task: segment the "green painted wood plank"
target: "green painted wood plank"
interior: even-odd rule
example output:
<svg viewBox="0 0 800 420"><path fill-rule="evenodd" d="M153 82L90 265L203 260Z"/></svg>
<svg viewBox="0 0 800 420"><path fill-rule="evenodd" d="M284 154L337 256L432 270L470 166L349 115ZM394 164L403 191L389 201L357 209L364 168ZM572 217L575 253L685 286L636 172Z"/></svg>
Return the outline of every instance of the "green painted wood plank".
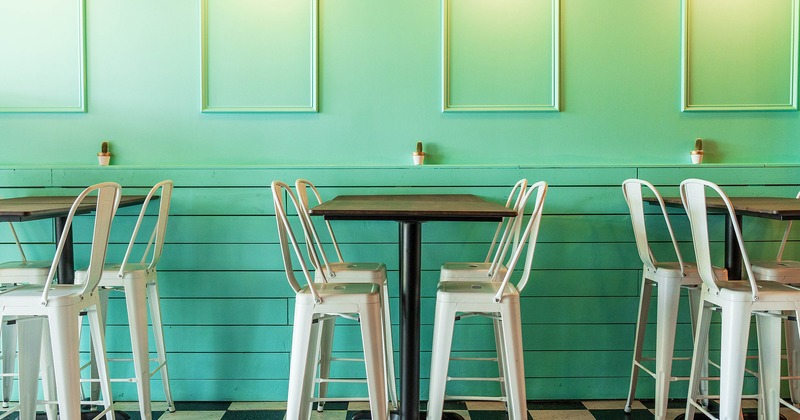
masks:
<svg viewBox="0 0 800 420"><path fill-rule="evenodd" d="M237 352L213 353L182 353L170 352L167 357L170 380L214 380L237 379L245 380L262 379L284 379L288 377L289 371L289 353L279 353L254 352L246 353ZM109 366L111 378L120 378L133 377L134 373L132 362L110 362ZM131 352L108 353L108 358L131 358ZM161 387L160 376L156 376L152 383L154 390ZM84 358L88 361L88 353L83 353ZM198 366L206 366L206 369L198 369ZM150 357L156 357L154 352Z"/></svg>
<svg viewBox="0 0 800 420"><path fill-rule="evenodd" d="M291 184L298 178L306 178L320 186L343 185L366 186L376 185L393 186L476 185L512 185L524 176L530 180L545 180L554 185L603 185L618 184L625 179L636 175L636 167L580 167L502 166L498 167L482 166L431 165L420 167L223 167L194 168L190 167L156 168L116 166L106 167L62 168L52 169L53 185L64 186L79 186L109 180L117 182L124 186L146 187L164 179L173 179L177 185L185 187L206 186L267 186L275 178Z"/></svg>
<svg viewBox="0 0 800 420"><path fill-rule="evenodd" d="M262 272L252 271L185 271L181 272L162 270L158 271L158 281L159 293L162 298L204 298L208 297L223 298L266 298L278 296L291 296L292 292L282 272L269 276ZM283 276L283 281L277 281Z"/></svg>
<svg viewBox="0 0 800 420"><path fill-rule="evenodd" d="M51 185L51 171L48 169L29 169L18 168L14 169L0 169L0 183L4 188L9 187L46 187ZM7 197L5 191L3 191L2 196Z"/></svg>
<svg viewBox="0 0 800 420"><path fill-rule="evenodd" d="M638 170L640 179L645 179L657 185L669 184L678 185L683 180L689 178L697 178L706 179L721 185L751 185L757 180L757 185L768 185L773 184L782 185L797 185L797 181L800 177L800 168L787 166L783 167L758 167L746 166L738 167L734 166L728 167L722 167L706 165L695 165L680 167L643 167Z"/></svg>
<svg viewBox="0 0 800 420"><path fill-rule="evenodd" d="M271 326L267 325L255 326L219 325L177 326L165 325L164 330L167 352L218 353L284 352L290 352L292 326ZM109 326L107 334L107 352L125 352L130 351L129 331L127 326ZM88 333L81 336L81 348L88 351L89 347ZM153 344L152 335L150 335L149 345L150 352L154 352L155 348Z"/></svg>
<svg viewBox="0 0 800 420"><path fill-rule="evenodd" d="M174 299L160 298L164 325L286 325L288 321L287 299L229 299L213 298L209 296L201 299ZM109 299L107 325L127 325L127 315L124 298ZM111 292L112 297L121 296L122 292Z"/></svg>

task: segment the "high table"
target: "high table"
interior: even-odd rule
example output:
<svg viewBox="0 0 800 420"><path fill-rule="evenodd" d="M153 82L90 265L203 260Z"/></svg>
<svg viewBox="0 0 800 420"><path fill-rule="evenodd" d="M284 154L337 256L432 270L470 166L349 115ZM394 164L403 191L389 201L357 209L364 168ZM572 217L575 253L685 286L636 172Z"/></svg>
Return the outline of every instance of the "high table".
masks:
<svg viewBox="0 0 800 420"><path fill-rule="evenodd" d="M57 281L61 284L74 284L74 257L72 235L72 229L64 231L68 214L77 196L30 196L24 197L0 199L0 221L13 222L30 221L51 218L55 219L56 235L56 242L60 241L61 235L67 235L66 240L58 266ZM77 209L76 214L87 214L96 210L96 196L90 196L85 198ZM144 203L145 195L121 196L119 207L124 207L138 205ZM98 412L84 412L81 417L90 419L96 416ZM121 419L126 419L130 416L116 409L116 418ZM36 418L46 418L45 414L39 414Z"/></svg>
<svg viewBox="0 0 800 420"><path fill-rule="evenodd" d="M744 215L748 216L780 220L800 220L800 200L795 198L777 197L729 197L736 213L736 222L741 228ZM742 256L737 244L733 222L727 212L724 202L718 197L707 197L707 207L712 211L725 213L726 228L725 233L725 267L728 271L729 279L742 279ZM666 206L684 208L680 197L663 197ZM654 197L645 197L643 200L655 205L660 205Z"/></svg>
<svg viewBox="0 0 800 420"><path fill-rule="evenodd" d="M744 216L757 217L778 220L800 220L800 200L795 198L777 197L729 197L736 214L736 222L741 229ZM725 265L730 279L742 279L742 255L737 242L733 222L722 199L718 197L707 197L706 202L709 212L724 213L725 219ZM663 197L664 204L668 207L684 208L680 197ZM644 197L643 200L658 207L659 203L655 197ZM745 415L744 418L752 418L755 416ZM683 414L675 419L683 419Z"/></svg>
<svg viewBox="0 0 800 420"><path fill-rule="evenodd" d="M437 194L433 195L360 195L338 196L311 209L311 216L323 216L329 220L380 220L395 221L399 223L400 276L400 361L400 419L424 419L424 413L420 413L419 367L420 335L421 223L428 221L492 221L499 222L502 218L515 216L515 211L500 204L490 202L474 195Z"/></svg>
<svg viewBox="0 0 800 420"><path fill-rule="evenodd" d="M0 221L13 222L28 221L51 218L55 219L57 243L62 234L66 234L66 241L58 268L58 283L65 284L74 284L74 256L72 244L72 231L63 232L69 211L75 200L76 196L29 196L24 197L0 199ZM96 210L96 197L88 196L77 209L76 214L86 214ZM133 196L122 196L118 207L132 206L142 204L147 196L144 195L137 195Z"/></svg>

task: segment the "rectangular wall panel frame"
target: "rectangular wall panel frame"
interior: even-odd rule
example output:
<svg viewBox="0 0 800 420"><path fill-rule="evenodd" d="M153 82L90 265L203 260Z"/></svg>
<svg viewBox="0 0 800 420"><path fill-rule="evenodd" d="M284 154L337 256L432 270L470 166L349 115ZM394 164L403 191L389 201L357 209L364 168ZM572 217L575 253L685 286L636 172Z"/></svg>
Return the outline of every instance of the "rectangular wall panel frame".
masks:
<svg viewBox="0 0 800 420"><path fill-rule="evenodd" d="M318 112L318 90L318 0L309 0L311 9L311 25L311 42L309 46L310 62L310 93L307 104L288 104L277 106L264 106L218 107L209 104L209 98L208 27L208 0L202 0L201 7L201 39L202 69L202 113L269 113L302 112ZM289 2L298 0L285 0Z"/></svg>
<svg viewBox="0 0 800 420"><path fill-rule="evenodd" d="M484 104L464 105L454 104L451 99L451 89L450 38L449 34L452 23L450 19L450 13L451 3L458 0L442 0L442 35L443 45L442 49L443 69L442 87L443 87L442 112L493 112L526 111L560 111L560 0L550 0L552 13L550 18L551 24L551 62L550 99L548 103L532 104ZM491 2L487 2L487 7L491 7Z"/></svg>
<svg viewBox="0 0 800 420"><path fill-rule="evenodd" d="M785 103L728 103L706 104L695 104L691 103L690 73L692 64L690 59L691 43L691 32L689 26L691 15L691 6L692 0L682 0L681 43L682 47L681 80L681 111L774 111L797 110L798 45L799 11L799 0L790 0L792 12L790 17L791 21L790 46L790 75L787 88L787 96L789 100Z"/></svg>
<svg viewBox="0 0 800 420"><path fill-rule="evenodd" d="M78 4L79 10L77 17L77 29L80 40L79 59L80 66L77 91L78 95L76 106L12 106L4 107L0 106L0 113L83 113L87 112L86 101L87 94L86 63L86 9L85 0L74 0ZM7 62L2 65L9 65Z"/></svg>

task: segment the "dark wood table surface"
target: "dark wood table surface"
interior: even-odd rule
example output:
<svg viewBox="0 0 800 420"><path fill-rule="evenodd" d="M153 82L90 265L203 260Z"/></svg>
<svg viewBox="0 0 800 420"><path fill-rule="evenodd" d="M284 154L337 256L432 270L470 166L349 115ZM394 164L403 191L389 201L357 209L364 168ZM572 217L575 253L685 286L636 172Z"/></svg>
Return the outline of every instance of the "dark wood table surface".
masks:
<svg viewBox="0 0 800 420"><path fill-rule="evenodd" d="M399 223L400 281L400 356L400 402L399 413L393 413L393 418L408 419L424 419L424 413L420 413L420 392L419 388L420 368L420 287L421 265L421 223L428 221L500 221L504 217L514 216L515 212L501 204L490 202L474 195L437 194L433 195L357 195L339 196L310 209L311 216L323 216L329 220L380 220L395 221Z"/></svg>
<svg viewBox="0 0 800 420"><path fill-rule="evenodd" d="M748 216L779 220L800 220L800 200L795 198L779 197L729 197L736 213L736 222L741 228L744 216ZM742 279L742 257L735 238L735 232L733 228L733 222L727 212L724 202L718 197L707 197L707 206L710 212L725 213L726 224L725 239L725 266L731 279ZM684 209L680 197L663 197L666 206ZM644 200L654 205L658 205L658 201L653 197L645 197Z"/></svg>
<svg viewBox="0 0 800 420"><path fill-rule="evenodd" d="M20 222L52 218L55 222L57 236L56 243L60 239L61 235L66 234L66 242L58 269L58 282L64 284L74 283L74 256L72 244L72 234L71 230L64 233L64 227L68 213L77 196L29 196L23 197L0 199L0 221L13 222ZM96 210L96 196L88 196L79 206L76 214L86 214ZM144 195L130 195L121 197L119 207L132 206L142 204L147 196Z"/></svg>

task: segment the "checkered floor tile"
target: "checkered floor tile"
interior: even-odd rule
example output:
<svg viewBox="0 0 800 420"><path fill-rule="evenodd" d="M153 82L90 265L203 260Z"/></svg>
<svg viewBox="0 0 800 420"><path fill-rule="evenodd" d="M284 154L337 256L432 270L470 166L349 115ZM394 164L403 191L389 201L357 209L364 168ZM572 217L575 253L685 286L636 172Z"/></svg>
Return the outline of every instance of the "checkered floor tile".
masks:
<svg viewBox="0 0 800 420"><path fill-rule="evenodd" d="M285 403L281 402L176 402L177 411L173 413L166 412L166 404L154 402L152 419L168 420L283 420L285 416ZM542 420L630 420L653 419L653 400L636 401L630 414L623 413L624 401L528 401L529 419ZM469 401L465 402L446 402L446 411L458 413L466 420L501 420L507 418L501 403ZM360 402L342 403L328 402L323 413L314 412L312 416L313 420L350 420L357 411L368 409L368 404ZM674 400L669 403L668 418L682 417L686 401ZM140 420L136 403L118 403L114 405L129 415L131 419ZM782 407L781 411L785 420L800 420L800 415ZM755 401L744 401L743 406L748 413L755 413Z"/></svg>

